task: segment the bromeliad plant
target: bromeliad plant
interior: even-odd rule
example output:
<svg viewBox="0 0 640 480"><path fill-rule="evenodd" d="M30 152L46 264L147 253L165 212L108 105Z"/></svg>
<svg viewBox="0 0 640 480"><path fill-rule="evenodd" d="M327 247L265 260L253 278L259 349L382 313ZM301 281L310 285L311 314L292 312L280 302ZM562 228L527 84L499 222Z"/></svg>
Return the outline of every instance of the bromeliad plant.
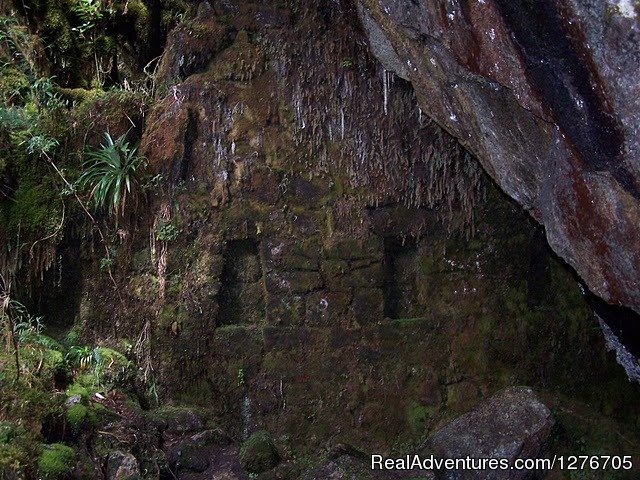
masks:
<svg viewBox="0 0 640 480"><path fill-rule="evenodd" d="M98 349L96 348L91 348L87 346L71 346L66 356L67 360L75 367L82 371L94 366L102 366L102 358Z"/></svg>
<svg viewBox="0 0 640 480"><path fill-rule="evenodd" d="M83 166L83 172L78 180L78 187L89 190L90 201L96 209L105 208L118 219L118 217L123 215L128 200L134 200L137 193L137 172L144 166L145 160L137 154L137 149L129 145L125 140L125 134L114 141L109 133L105 133L105 140L99 149L89 150L86 154L87 158Z"/></svg>

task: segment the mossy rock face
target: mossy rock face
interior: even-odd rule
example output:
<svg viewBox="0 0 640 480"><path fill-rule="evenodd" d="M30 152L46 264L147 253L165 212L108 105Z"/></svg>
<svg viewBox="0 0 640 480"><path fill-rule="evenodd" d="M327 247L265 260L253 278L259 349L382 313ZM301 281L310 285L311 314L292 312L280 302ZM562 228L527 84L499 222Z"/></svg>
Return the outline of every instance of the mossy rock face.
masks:
<svg viewBox="0 0 640 480"><path fill-rule="evenodd" d="M243 444L240 451L240 460L242 465L248 472L258 474L274 468L279 462L280 458L272 439L268 432L264 431L258 431L251 435Z"/></svg>
<svg viewBox="0 0 640 480"><path fill-rule="evenodd" d="M72 448L62 444L58 444L45 445L44 449L41 454L38 461L38 471L40 477L48 479L62 479L71 474L75 468L76 458L76 454Z"/></svg>
<svg viewBox="0 0 640 480"><path fill-rule="evenodd" d="M187 408L167 406L154 411L151 417L152 423L156 424L159 429L171 433L175 433L182 434L191 432L202 431L205 427L205 423L197 411Z"/></svg>

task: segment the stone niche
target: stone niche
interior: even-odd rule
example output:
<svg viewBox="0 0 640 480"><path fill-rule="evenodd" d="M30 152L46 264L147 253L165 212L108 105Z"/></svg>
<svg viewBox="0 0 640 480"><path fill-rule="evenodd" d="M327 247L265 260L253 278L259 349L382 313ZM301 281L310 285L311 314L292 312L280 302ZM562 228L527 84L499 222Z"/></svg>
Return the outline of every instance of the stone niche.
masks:
<svg viewBox="0 0 640 480"><path fill-rule="evenodd" d="M395 238L387 238L384 242L384 316L393 319L421 317L425 314L418 301L416 287L416 272L415 267L419 257L418 252L418 247L415 241L405 241Z"/></svg>
<svg viewBox="0 0 640 480"><path fill-rule="evenodd" d="M252 239L243 239L228 241L224 258L224 262L219 302L218 325L245 324L258 324L265 318L265 305L262 269L259 258L259 242Z"/></svg>

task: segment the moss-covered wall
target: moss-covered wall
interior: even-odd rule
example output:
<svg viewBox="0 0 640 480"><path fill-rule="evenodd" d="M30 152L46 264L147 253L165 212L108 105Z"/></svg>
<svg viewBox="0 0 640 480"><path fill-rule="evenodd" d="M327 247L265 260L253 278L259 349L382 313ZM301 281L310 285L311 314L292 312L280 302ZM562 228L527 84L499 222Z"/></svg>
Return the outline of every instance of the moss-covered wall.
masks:
<svg viewBox="0 0 640 480"><path fill-rule="evenodd" d="M639 412L632 399L638 392L615 363L582 296L576 277L548 251L535 225L480 175L474 163L446 134L422 117L407 86L376 67L337 11L328 13L304 7L290 9L246 4L231 13L202 6L198 18L177 28L161 64L163 88L147 122L142 148L154 171L165 179L165 189L150 202L150 220L129 251L122 247L123 261L117 277L126 308L119 309L105 279L94 278L87 286L78 320L88 338L133 337L150 330L149 355L161 401L202 406L214 412L237 439L256 429L267 428L300 452L312 452L332 442L347 441L365 448L402 450L416 444L445 419L469 409L482 398L507 385L528 384L550 393L553 398L572 398L603 414L637 426ZM286 56L288 52L302 52L310 42L321 47L313 53ZM191 57L188 69L172 67Z"/></svg>

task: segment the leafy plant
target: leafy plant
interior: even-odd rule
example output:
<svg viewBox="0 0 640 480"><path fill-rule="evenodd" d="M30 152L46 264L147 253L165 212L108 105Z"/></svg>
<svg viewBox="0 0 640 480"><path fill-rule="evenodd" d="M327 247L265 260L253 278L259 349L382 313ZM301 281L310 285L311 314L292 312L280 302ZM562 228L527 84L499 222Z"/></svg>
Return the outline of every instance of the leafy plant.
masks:
<svg viewBox="0 0 640 480"><path fill-rule="evenodd" d="M114 262L113 258L108 258L104 257L100 259L100 270L108 270L112 267Z"/></svg>
<svg viewBox="0 0 640 480"><path fill-rule="evenodd" d="M4 332L3 334L7 350L13 349L16 367L16 381L19 378L21 369L19 355L19 344L26 343L36 343L44 346L48 348L55 342L42 334L42 317L35 316L29 313L26 307L21 303L11 298L6 291L0 289L0 329ZM0 276L0 286L2 283L2 276Z"/></svg>
<svg viewBox="0 0 640 480"><path fill-rule="evenodd" d="M136 173L144 164L144 159L137 154L137 149L126 142L124 135L114 141L108 132L104 134L105 141L100 148L88 151L86 155L87 159L83 166L84 171L78 180L78 184L81 189L89 189L90 200L96 209L105 208L117 218L124 213L130 195L135 198L136 193L137 179Z"/></svg>
<svg viewBox="0 0 640 480"><path fill-rule="evenodd" d="M341 62L341 66L344 68L352 68L354 65L354 63L352 59L348 58L344 58Z"/></svg>
<svg viewBox="0 0 640 480"><path fill-rule="evenodd" d="M178 228L174 224L170 223L161 223L158 227L156 233L156 239L161 241L165 241L167 242L176 240L178 237L180 232Z"/></svg>
<svg viewBox="0 0 640 480"><path fill-rule="evenodd" d="M4 107L0 107L0 127L9 131L21 129L25 129L29 127L29 118L22 108L10 107Z"/></svg>
<svg viewBox="0 0 640 480"><path fill-rule="evenodd" d="M27 150L28 154L33 154L41 156L50 156L53 151L59 146L59 142L55 139L51 137L44 135L34 135L26 140Z"/></svg>
<svg viewBox="0 0 640 480"><path fill-rule="evenodd" d="M105 6L101 0L75 0L71 6L71 10L78 18L81 22L80 26L73 27L72 31L77 34L80 38L84 38L86 32L92 32L103 18L111 16L114 12L112 8L105 8Z"/></svg>
<svg viewBox="0 0 640 480"><path fill-rule="evenodd" d="M67 359L72 364L79 368L82 371L94 366L97 368L101 366L102 362L101 356L97 348L92 349L87 346L71 346L67 355Z"/></svg>
<svg viewBox="0 0 640 480"><path fill-rule="evenodd" d="M12 16L8 17L4 16L0 16L0 46L5 47L15 64L26 72L33 73L35 70L35 58L30 54L28 46L30 43L30 35L27 29L21 26L16 18Z"/></svg>
<svg viewBox="0 0 640 480"><path fill-rule="evenodd" d="M15 300L11 300L10 305L13 313L14 333L19 343L25 343L29 341L36 341L41 335L43 326L42 321L42 317L36 316L29 313L24 305Z"/></svg>

